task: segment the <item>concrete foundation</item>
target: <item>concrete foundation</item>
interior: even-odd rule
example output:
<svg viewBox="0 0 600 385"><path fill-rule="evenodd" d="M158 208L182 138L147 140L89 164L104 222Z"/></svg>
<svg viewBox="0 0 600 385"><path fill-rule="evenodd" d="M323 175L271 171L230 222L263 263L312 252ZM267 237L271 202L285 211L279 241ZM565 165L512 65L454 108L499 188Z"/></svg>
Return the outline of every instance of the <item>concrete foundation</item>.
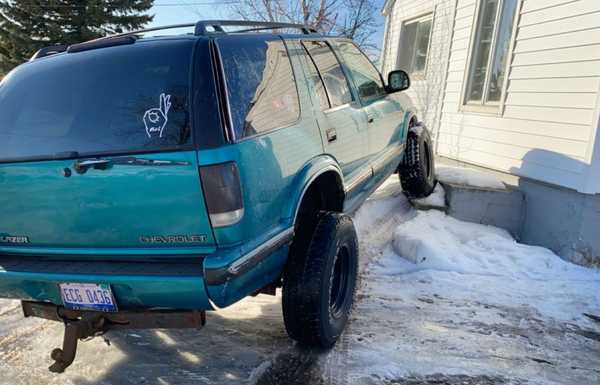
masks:
<svg viewBox="0 0 600 385"><path fill-rule="evenodd" d="M493 174L504 182L508 189L506 193L495 191L487 191L477 188L471 189L466 186L456 186L445 184L446 192L447 212L458 219L497 226L507 230L520 241L526 244L542 246L550 249L565 259L578 264L593 267L600 267L600 195L583 194L576 191L529 179L502 173L440 157L438 163L447 165L467 167Z"/></svg>
<svg viewBox="0 0 600 385"><path fill-rule="evenodd" d="M523 193L517 189L508 187L506 190L495 189L491 189L444 183L443 186L446 192L447 213L457 219L477 223L503 228L512 234L516 239L520 239L523 221L524 197Z"/></svg>
<svg viewBox="0 0 600 385"><path fill-rule="evenodd" d="M570 190L522 178L519 182L519 189L525 194L526 200L522 236L522 242L529 244L543 246L549 248L562 257L580 265L600 267L600 196L584 194Z"/></svg>

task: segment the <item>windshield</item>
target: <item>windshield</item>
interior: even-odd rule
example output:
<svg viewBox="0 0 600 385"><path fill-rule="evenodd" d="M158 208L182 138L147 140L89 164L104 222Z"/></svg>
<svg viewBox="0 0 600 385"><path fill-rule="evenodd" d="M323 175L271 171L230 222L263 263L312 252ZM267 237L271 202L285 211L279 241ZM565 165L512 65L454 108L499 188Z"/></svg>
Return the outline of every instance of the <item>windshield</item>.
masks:
<svg viewBox="0 0 600 385"><path fill-rule="evenodd" d="M3 80L0 86L0 160L31 158L53 158L69 153L85 154L153 150L171 148L191 142L188 100L193 40L166 40L146 42L60 55L43 59L21 66Z"/></svg>

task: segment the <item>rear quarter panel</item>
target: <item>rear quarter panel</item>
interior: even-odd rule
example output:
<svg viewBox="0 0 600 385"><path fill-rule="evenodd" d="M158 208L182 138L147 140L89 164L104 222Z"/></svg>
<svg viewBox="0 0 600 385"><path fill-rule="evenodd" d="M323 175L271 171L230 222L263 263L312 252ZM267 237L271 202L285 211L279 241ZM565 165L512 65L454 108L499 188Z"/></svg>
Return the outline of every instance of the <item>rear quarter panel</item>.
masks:
<svg viewBox="0 0 600 385"><path fill-rule="evenodd" d="M223 162L234 161L238 164L244 204L244 216L240 222L232 226L214 229L214 236L221 252L205 258L205 269L220 269L267 241L280 232L293 226L295 210L301 194L312 173L317 171L316 167L325 166L319 159L324 150L319 130L314 117L303 70L293 50L289 50L297 86L300 104L300 117L294 124L250 137L217 149L199 151L198 156L200 166ZM288 246L277 251L256 267L235 280L216 286L208 286L210 297L220 307L226 306L261 288L270 283L280 275L287 258Z"/></svg>

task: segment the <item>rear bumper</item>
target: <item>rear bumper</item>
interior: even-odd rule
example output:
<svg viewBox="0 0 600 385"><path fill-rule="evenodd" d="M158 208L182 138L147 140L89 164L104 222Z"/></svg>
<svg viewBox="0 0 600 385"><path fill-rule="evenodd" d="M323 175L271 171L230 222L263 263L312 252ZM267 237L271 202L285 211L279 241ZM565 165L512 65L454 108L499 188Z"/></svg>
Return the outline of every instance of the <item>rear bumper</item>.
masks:
<svg viewBox="0 0 600 385"><path fill-rule="evenodd" d="M10 298L38 302L48 302L62 306L58 283L94 283L110 285L119 310L137 310L158 308L184 310L214 310L213 303L218 307L226 307L276 281L280 276L287 258L288 248L293 236L293 226L264 235L264 239L240 246L221 250L217 253L203 257L172 260L155 261L77 260L60 260L61 256L41 257L0 255L0 298Z"/></svg>
<svg viewBox="0 0 600 385"><path fill-rule="evenodd" d="M2 257L0 259L0 297L40 302L49 302L59 305L63 304L57 284L66 282L89 283L102 283L110 285L120 310L129 310L159 308L190 310L212 310L204 280L202 259L187 260L183 262L122 262L42 260L24 257Z"/></svg>

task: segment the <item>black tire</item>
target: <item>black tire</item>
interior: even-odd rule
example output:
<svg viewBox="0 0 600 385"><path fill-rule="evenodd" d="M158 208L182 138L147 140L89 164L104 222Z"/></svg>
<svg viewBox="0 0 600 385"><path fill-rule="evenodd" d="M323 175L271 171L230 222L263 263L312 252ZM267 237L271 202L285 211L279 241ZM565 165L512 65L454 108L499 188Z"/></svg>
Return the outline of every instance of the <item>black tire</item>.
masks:
<svg viewBox="0 0 600 385"><path fill-rule="evenodd" d="M424 126L411 128L408 135L405 154L398 170L401 183L403 189L409 198L421 198L429 196L433 191L436 185L434 156L432 150L432 141L428 130Z"/></svg>
<svg viewBox="0 0 600 385"><path fill-rule="evenodd" d="M358 270L358 245L356 233L352 220L349 216L338 213L324 213L320 218L312 236L309 247L304 255L294 255L293 260L289 261L284 274L282 306L285 326L289 336L302 344L326 348L332 347L345 328L353 302Z"/></svg>

